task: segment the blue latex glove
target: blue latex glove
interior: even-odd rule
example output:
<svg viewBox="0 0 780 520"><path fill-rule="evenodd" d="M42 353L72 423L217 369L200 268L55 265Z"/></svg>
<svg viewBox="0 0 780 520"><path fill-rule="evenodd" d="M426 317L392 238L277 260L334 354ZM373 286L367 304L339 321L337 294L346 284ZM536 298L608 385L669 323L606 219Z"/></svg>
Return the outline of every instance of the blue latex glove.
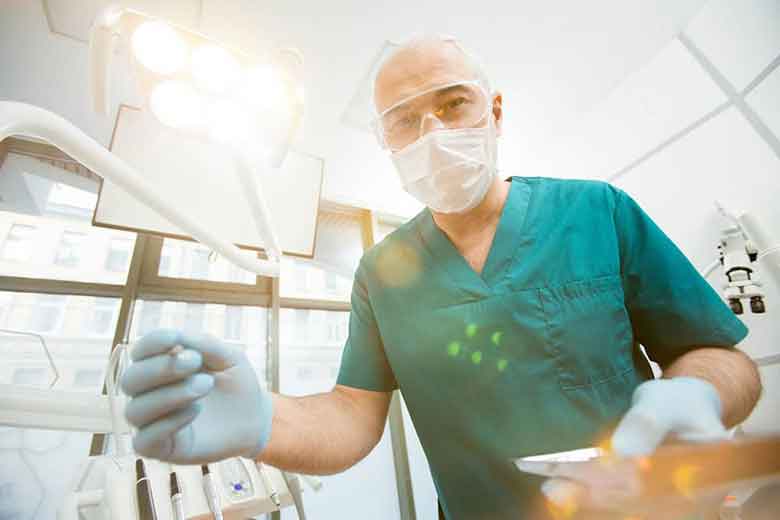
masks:
<svg viewBox="0 0 780 520"><path fill-rule="evenodd" d="M678 378L653 380L640 384L634 392L631 407L619 424L612 437L612 448L615 454L622 456L637 456L650 454L661 444L667 435L674 434L677 438L687 441L715 441L729 438L721 419L722 407L718 392L712 384L701 379L690 377L676 377Z"/></svg>
<svg viewBox="0 0 780 520"><path fill-rule="evenodd" d="M255 372L243 351L224 344L215 338L205 335L190 335L174 330L157 330L141 338L131 349L132 363L121 379L122 390L131 397L124 412L128 422L139 429L133 439L134 450L141 455L180 464L201 464L235 456L254 458L265 446L270 436L273 408L270 394L259 387ZM168 353L177 344L185 349L174 356Z"/></svg>
<svg viewBox="0 0 780 520"><path fill-rule="evenodd" d="M687 377L646 381L637 387L633 394L632 405L619 424L611 439L612 450L615 455L626 457L649 455L670 435L686 441L713 441L727 439L728 434L721 420L722 405L716 387L702 379ZM609 509L621 509L621 504L615 503L614 496L609 496L610 490L592 490L574 480L554 478L543 483L542 491L553 503L569 510L575 503L577 508L604 508L605 504L609 504Z"/></svg>

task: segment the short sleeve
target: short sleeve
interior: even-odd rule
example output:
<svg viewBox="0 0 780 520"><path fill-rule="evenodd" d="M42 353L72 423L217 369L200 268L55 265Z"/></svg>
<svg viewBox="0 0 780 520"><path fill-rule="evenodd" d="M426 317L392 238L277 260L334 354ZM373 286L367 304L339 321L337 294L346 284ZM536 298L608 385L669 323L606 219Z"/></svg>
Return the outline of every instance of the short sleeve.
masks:
<svg viewBox="0 0 780 520"><path fill-rule="evenodd" d="M375 391L391 391L397 388L397 383L386 356L373 309L368 296L366 270L362 261L356 273L351 296L351 310L349 322L349 333L343 353L337 384Z"/></svg>
<svg viewBox="0 0 780 520"><path fill-rule="evenodd" d="M731 348L744 338L748 331L744 324L737 318L717 293L675 245L639 206L634 200L621 190L616 190L615 220L621 259L621 271L627 307L636 339L645 347L649 357L662 366L667 365L686 352L699 346Z"/></svg>

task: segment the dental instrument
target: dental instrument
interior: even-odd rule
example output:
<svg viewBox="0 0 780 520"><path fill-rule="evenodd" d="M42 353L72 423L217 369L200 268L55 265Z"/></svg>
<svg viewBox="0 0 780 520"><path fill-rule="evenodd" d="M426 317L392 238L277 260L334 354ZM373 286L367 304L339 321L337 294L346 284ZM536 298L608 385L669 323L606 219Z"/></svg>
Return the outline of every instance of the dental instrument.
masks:
<svg viewBox="0 0 780 520"><path fill-rule="evenodd" d="M171 472L170 475L171 504L174 520L185 520L183 508L183 500L176 472Z"/></svg>
<svg viewBox="0 0 780 520"><path fill-rule="evenodd" d="M143 459L139 458L135 464L137 481L136 479L136 502L139 520L156 520L157 516L150 481L147 475Z"/></svg>
<svg viewBox="0 0 780 520"><path fill-rule="evenodd" d="M203 478L203 489L206 496L210 511L213 514L214 520L223 520L222 510L219 496L213 477L210 472L208 465L201 465L201 469Z"/></svg>

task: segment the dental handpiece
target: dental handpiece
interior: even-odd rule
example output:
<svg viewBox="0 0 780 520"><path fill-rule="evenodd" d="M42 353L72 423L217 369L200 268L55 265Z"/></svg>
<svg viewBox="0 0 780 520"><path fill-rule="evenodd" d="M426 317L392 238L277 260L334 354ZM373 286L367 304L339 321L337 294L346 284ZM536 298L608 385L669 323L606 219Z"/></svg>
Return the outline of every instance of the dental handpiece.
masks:
<svg viewBox="0 0 780 520"><path fill-rule="evenodd" d="M267 491L272 502L278 507L282 504L279 498L278 493L275 488L271 482L269 477L266 472L264 466L259 461L256 465L258 472L261 477L263 484Z"/></svg>
<svg viewBox="0 0 780 520"><path fill-rule="evenodd" d="M222 509L217 489L213 478L207 465L201 465L201 468L203 476L203 487L207 501L207 502L215 520L223 520Z"/></svg>
<svg viewBox="0 0 780 520"><path fill-rule="evenodd" d="M170 475L171 504L173 513L174 520L185 520L183 508L183 501L182 494L180 490L177 476L175 472L171 472Z"/></svg>

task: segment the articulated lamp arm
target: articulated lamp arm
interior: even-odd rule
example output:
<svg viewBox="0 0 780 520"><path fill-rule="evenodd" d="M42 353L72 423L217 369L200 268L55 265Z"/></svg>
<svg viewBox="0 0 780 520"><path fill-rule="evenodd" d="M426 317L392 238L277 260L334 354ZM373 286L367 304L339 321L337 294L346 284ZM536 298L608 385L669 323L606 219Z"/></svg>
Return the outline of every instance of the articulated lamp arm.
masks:
<svg viewBox="0 0 780 520"><path fill-rule="evenodd" d="M235 264L242 268L259 275L273 277L279 277L278 248L275 238L271 239L271 255L275 257L273 262L244 256L236 246L214 234L206 228L168 203L146 183L142 177L132 168L66 120L46 110L24 103L0 101L0 141L12 135L18 135L42 139L50 143L80 162L86 167L102 177L116 184L129 194L142 202L198 241L222 255Z"/></svg>

